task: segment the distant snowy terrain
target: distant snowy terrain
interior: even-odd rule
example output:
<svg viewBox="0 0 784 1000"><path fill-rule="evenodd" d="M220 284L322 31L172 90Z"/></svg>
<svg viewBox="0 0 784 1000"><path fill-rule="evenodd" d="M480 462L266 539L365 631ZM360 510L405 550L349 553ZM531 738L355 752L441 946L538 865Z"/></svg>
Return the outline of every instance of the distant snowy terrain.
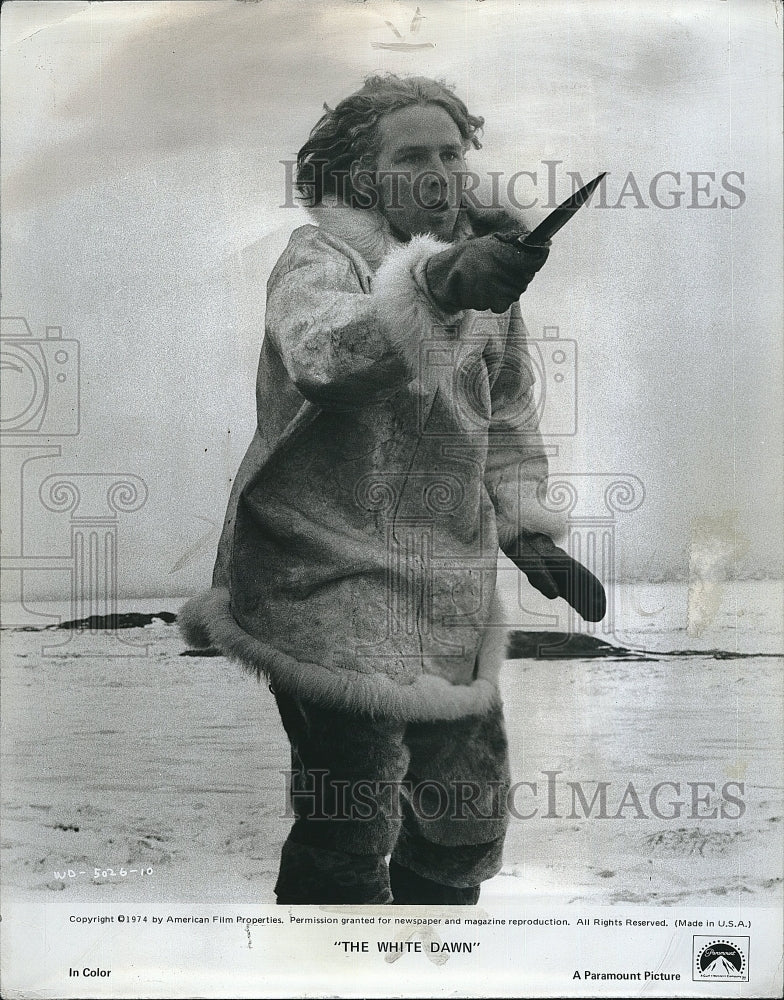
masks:
<svg viewBox="0 0 784 1000"><path fill-rule="evenodd" d="M781 587L773 583L727 584L721 608L709 631L687 635L683 584L621 588L617 629L606 640L644 652L639 657L508 660L502 678L514 779L521 783L514 803L519 814L510 823L504 870L483 889L483 902L508 901L676 904L776 904L782 893L782 684ZM270 692L222 657L186 656L177 628L156 618L147 627L126 629L117 635L143 655L121 657L118 639L99 632L78 636L55 652L41 649L70 639L63 631L3 630L3 877L5 894L27 899L58 892L81 900L270 903L281 844L291 821L284 816L288 747ZM125 601L121 611L176 611L183 600ZM606 819L581 804L576 785L589 805L597 789L603 788ZM707 818L726 784L738 802L724 801L726 817ZM651 793L658 786L658 816L651 811Z"/></svg>

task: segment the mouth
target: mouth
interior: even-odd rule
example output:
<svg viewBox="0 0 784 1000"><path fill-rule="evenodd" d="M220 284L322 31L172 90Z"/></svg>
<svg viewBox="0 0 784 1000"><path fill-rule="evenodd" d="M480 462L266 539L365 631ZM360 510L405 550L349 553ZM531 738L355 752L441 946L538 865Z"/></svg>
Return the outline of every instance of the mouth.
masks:
<svg viewBox="0 0 784 1000"><path fill-rule="evenodd" d="M450 211L450 193L446 190L433 190L428 192L426 196L422 196L419 200L419 206L427 215L443 215Z"/></svg>

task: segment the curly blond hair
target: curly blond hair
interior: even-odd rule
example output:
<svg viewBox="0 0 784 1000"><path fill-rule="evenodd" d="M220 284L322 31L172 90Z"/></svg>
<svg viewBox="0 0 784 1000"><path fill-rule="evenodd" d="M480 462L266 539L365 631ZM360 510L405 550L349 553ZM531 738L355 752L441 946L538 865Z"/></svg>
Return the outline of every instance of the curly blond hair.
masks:
<svg viewBox="0 0 784 1000"><path fill-rule="evenodd" d="M351 163L363 157L373 157L378 151L379 122L386 115L396 110L418 104L439 106L447 112L456 124L466 147L482 148L477 136L484 124L484 118L470 113L461 99L442 81L419 76L400 77L393 74L368 76L360 90L342 100L332 110L325 104L325 113L313 128L307 141L299 151L297 158L296 187L302 200L309 206L319 205L325 196L338 195L352 205L355 193L351 184L350 171Z"/></svg>

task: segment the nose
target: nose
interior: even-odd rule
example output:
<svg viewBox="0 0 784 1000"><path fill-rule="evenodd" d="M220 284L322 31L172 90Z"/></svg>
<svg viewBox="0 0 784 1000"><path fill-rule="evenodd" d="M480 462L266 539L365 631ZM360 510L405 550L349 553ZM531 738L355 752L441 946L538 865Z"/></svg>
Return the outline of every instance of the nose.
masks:
<svg viewBox="0 0 784 1000"><path fill-rule="evenodd" d="M447 185L449 177L447 170L439 155L435 154L429 158L426 173L427 179L433 188L438 187L443 188Z"/></svg>
<svg viewBox="0 0 784 1000"><path fill-rule="evenodd" d="M437 203L447 198L449 186L449 174L439 156L431 156L423 167L422 171L417 181L417 185L420 196L425 200L428 205Z"/></svg>

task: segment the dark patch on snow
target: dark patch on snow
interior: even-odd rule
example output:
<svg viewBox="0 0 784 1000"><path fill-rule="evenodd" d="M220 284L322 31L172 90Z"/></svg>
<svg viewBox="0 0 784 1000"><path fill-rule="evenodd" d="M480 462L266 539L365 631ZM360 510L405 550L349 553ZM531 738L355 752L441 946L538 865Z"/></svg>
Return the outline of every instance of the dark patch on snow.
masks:
<svg viewBox="0 0 784 1000"><path fill-rule="evenodd" d="M506 659L560 660L565 659L596 659L601 658L631 662L656 662L661 658L671 657L725 660L767 658L781 658L784 653L749 653L717 649L653 651L617 646L589 634L540 631L511 631L508 638ZM81 631L115 631L121 629L143 628L158 620L169 626L177 621L177 615L171 612L161 611L150 613L130 612L112 615L96 615L45 626L11 626L10 631L35 631L58 630ZM203 649L186 649L180 656L213 657L225 655L220 649L210 647Z"/></svg>
<svg viewBox="0 0 784 1000"><path fill-rule="evenodd" d="M709 650L675 650L661 653L658 655L677 657L688 657L711 658L721 660L767 658L781 658L784 653L748 653L714 649Z"/></svg>
<svg viewBox="0 0 784 1000"><path fill-rule="evenodd" d="M103 630L114 631L118 629L140 628L150 625L154 620L159 619L168 625L176 622L178 616L171 612L161 611L154 613L143 613L133 612L111 615L93 615L86 618L61 623L56 626L47 626L47 628L55 628L63 630Z"/></svg>
<svg viewBox="0 0 784 1000"><path fill-rule="evenodd" d="M506 655L508 659L530 658L535 659L572 659L605 658L648 661L653 660L642 651L614 645L588 634L530 631L532 632L515 631L510 633L508 641Z"/></svg>
<svg viewBox="0 0 784 1000"><path fill-rule="evenodd" d="M677 829L657 832L646 837L645 842L649 852L656 854L667 853L685 856L698 854L702 856L726 853L737 840L747 836L742 830L721 831L682 827Z"/></svg>
<svg viewBox="0 0 784 1000"><path fill-rule="evenodd" d="M88 617L44 626L11 626L10 631L44 631L48 630L91 631L115 631L121 629L141 628L150 625L156 618L168 625L175 623L177 619L177 614L171 612L162 611L153 613L143 613L133 612L110 615L92 615Z"/></svg>
<svg viewBox="0 0 784 1000"><path fill-rule="evenodd" d="M509 636L506 655L508 659L581 659L604 658L629 662L657 662L661 659L669 657L725 660L770 658L782 658L783 653L750 653L717 649L653 651L616 646L594 636L586 634L530 631L513 631Z"/></svg>

